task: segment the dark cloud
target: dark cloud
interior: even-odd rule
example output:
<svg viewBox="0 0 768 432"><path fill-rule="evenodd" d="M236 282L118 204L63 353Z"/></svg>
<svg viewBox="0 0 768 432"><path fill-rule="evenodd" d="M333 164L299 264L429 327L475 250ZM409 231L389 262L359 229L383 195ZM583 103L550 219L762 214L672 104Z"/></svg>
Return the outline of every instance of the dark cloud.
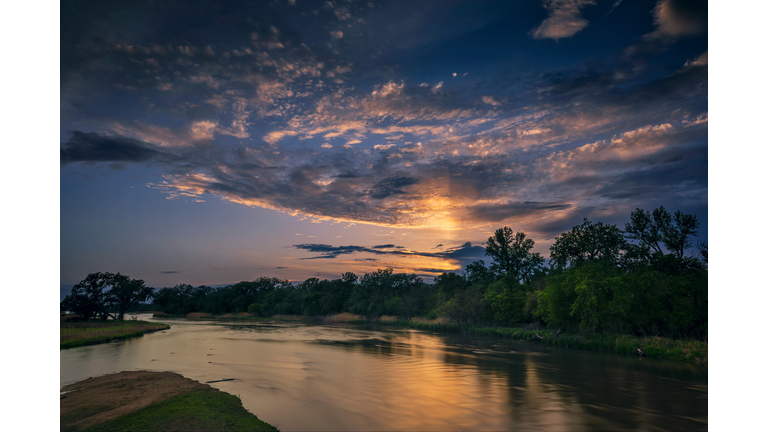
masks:
<svg viewBox="0 0 768 432"><path fill-rule="evenodd" d="M372 198L377 199L383 199L398 195L403 195L407 193L402 188L419 183L419 179L411 177L399 177L392 177L384 179L374 184L372 189L365 192L367 194Z"/></svg>
<svg viewBox="0 0 768 432"><path fill-rule="evenodd" d="M62 164L78 162L126 162L141 163L166 159L170 155L157 149L151 145L134 139L118 136L110 136L100 135L94 132L86 133L79 131L73 131L68 141L61 145L60 160Z"/></svg>
<svg viewBox="0 0 768 432"><path fill-rule="evenodd" d="M463 216L468 220L473 220L487 222L501 222L509 218L549 213L553 211L557 211L566 210L572 207L572 204L566 203L551 203L527 202L517 203L496 204L486 205L478 205L470 207Z"/></svg>
<svg viewBox="0 0 768 432"><path fill-rule="evenodd" d="M380 255L390 255L404 257L415 256L437 258L457 261L462 267L485 256L485 248L481 246L472 246L471 242L467 242L459 246L454 247L438 252L424 252L405 250L384 250L360 246L333 246L325 244L304 244L294 245L293 248L302 249L311 252L321 254L318 256L302 258L302 260L317 259L331 259L336 258L340 255L344 255L356 253L368 253ZM366 259L370 261L375 259Z"/></svg>
<svg viewBox="0 0 768 432"><path fill-rule="evenodd" d="M181 272L177 271L162 271L159 273L164 274L177 274Z"/></svg>
<svg viewBox="0 0 768 432"><path fill-rule="evenodd" d="M301 259L312 259L335 258L339 255L343 255L361 252L380 253L387 253L374 249L368 248L361 246L342 246L336 247L325 244L301 244L297 245L293 245L293 247L315 253L323 254L315 257L303 258Z"/></svg>

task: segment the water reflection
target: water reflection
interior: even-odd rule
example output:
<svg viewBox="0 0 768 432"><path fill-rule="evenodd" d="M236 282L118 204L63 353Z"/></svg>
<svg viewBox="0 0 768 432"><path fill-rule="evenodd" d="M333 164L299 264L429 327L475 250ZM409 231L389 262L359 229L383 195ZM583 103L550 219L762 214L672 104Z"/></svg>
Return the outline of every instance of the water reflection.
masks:
<svg viewBox="0 0 768 432"><path fill-rule="evenodd" d="M166 334L157 333L127 341L61 351L61 384L113 371L138 369L170 370L203 382L231 378L236 380L211 384L225 391L239 395L248 409L283 430L511 430L638 430L707 430L707 367L602 353L563 349L537 344L494 338L466 337L400 329L345 325L311 326L300 324L220 324L177 320Z"/></svg>

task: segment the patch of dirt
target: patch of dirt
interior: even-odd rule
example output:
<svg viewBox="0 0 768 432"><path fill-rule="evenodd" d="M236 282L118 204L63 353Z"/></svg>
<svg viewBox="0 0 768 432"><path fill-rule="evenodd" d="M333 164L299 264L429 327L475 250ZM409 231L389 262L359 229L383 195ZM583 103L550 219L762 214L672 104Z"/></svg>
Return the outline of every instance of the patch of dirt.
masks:
<svg viewBox="0 0 768 432"><path fill-rule="evenodd" d="M130 413L179 394L198 389L210 389L211 387L175 373L169 372L127 371L84 380L61 388L62 395L60 399L60 430L78 430L96 425Z"/></svg>

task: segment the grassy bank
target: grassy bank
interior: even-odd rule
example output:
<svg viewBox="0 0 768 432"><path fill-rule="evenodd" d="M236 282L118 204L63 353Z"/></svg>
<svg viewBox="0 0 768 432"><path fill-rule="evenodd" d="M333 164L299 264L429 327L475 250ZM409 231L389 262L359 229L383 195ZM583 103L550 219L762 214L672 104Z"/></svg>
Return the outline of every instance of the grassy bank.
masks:
<svg viewBox="0 0 768 432"><path fill-rule="evenodd" d="M170 372L128 371L88 379L63 387L60 402L60 430L70 432L141 431L151 432L180 431L277 431L277 429L246 410L239 398L210 386Z"/></svg>
<svg viewBox="0 0 768 432"><path fill-rule="evenodd" d="M557 329L544 329L532 330L521 327L494 327L470 326L462 328L456 323L420 320L361 320L353 320L348 322L359 324L394 325L417 329L441 332L452 332L503 337L547 343L564 347L582 349L603 350L626 354L637 355L637 349L641 349L648 357L660 358L699 363L707 363L708 353L708 343L696 340L679 340L655 336L647 337L640 337L611 333L602 333L567 331L563 331L558 334Z"/></svg>
<svg viewBox="0 0 768 432"><path fill-rule="evenodd" d="M141 431L150 432L185 431L278 431L274 427L260 420L243 407L238 397L215 389L208 390L196 390L181 394L126 415L111 420L96 426L81 430L85 432L126 432Z"/></svg>
<svg viewBox="0 0 768 432"><path fill-rule="evenodd" d="M109 320L111 321L85 322L60 322L60 349L70 348L109 342L113 340L124 339L143 335L143 334L171 328L168 324L156 323L135 320L119 321Z"/></svg>

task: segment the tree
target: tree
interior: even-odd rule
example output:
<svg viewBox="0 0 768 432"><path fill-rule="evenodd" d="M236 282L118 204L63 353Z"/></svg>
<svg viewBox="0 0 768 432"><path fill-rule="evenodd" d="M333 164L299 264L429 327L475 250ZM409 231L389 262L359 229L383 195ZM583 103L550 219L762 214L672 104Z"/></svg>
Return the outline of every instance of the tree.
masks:
<svg viewBox="0 0 768 432"><path fill-rule="evenodd" d="M633 211L630 217L630 222L625 225L625 231L627 239L637 241L637 244L629 244L627 257L639 263L649 264L654 268L668 274L678 274L698 270L706 264L706 246L699 243L698 250L701 260L693 256L684 256L685 250L692 246L691 237L698 235L699 223L695 215L684 214L678 210L673 216L662 206L650 212L638 208ZM662 249L661 244L666 249L667 253Z"/></svg>
<svg viewBox="0 0 768 432"><path fill-rule="evenodd" d="M519 232L514 234L511 228L505 226L497 230L493 236L489 237L486 246L486 254L493 258L491 269L499 275L510 275L518 281L522 280L528 282L535 271L543 266L544 260L539 253L534 253L530 252L535 243L532 239L527 239L525 233Z"/></svg>
<svg viewBox="0 0 768 432"><path fill-rule="evenodd" d="M550 248L550 257L553 265L560 268L577 265L594 260L605 260L613 263L617 263L626 247L626 242L621 231L614 225L608 225L601 222L592 223L585 217L582 224L574 226L570 232L564 233L560 236L555 238L555 242Z"/></svg>
<svg viewBox="0 0 768 432"><path fill-rule="evenodd" d="M683 258L684 251L691 246L690 236L697 236L700 225L696 215L684 214L678 210L673 216L662 206L650 212L637 208L633 211L630 217L630 221L625 226L625 231L627 238L638 241L640 245L646 247L654 253L663 253L660 243L671 253L675 254L679 258Z"/></svg>
<svg viewBox="0 0 768 432"><path fill-rule="evenodd" d="M61 306L62 310L77 313L83 320L87 320L98 317L105 321L109 316L122 321L126 310L138 302L143 302L152 297L153 288L144 286L144 280L131 279L127 276L105 272L103 273L92 273L73 287L72 292L63 299ZM117 315L109 312L115 312Z"/></svg>
<svg viewBox="0 0 768 432"><path fill-rule="evenodd" d="M62 312L71 312L79 315L80 319L87 321L104 312L104 289L107 284L107 274L101 273L91 273L84 279L73 286L71 293L64 298L61 304L61 308Z"/></svg>
<svg viewBox="0 0 768 432"><path fill-rule="evenodd" d="M154 288L143 285L145 281L138 279L131 279L126 275L106 273L106 284L111 287L105 294L104 301L107 309L117 312L117 318L113 315L113 318L123 321L125 312L132 306L140 302L144 302L153 297Z"/></svg>
<svg viewBox="0 0 768 432"><path fill-rule="evenodd" d="M490 281L494 279L492 271L487 267L485 265L484 261L478 260L468 264L465 268L464 275L467 283L471 284L485 282Z"/></svg>
<svg viewBox="0 0 768 432"><path fill-rule="evenodd" d="M438 314L451 318L461 327L466 327L471 320L475 324L479 323L485 308L485 299L478 285L465 290L460 290L448 301L442 304L438 309Z"/></svg>
<svg viewBox="0 0 768 432"><path fill-rule="evenodd" d="M679 259L683 259L684 251L691 246L690 236L698 236L698 230L700 225L696 215L684 214L678 210L676 211L671 223L664 227L662 234L662 239L667 249L671 252L677 255Z"/></svg>

